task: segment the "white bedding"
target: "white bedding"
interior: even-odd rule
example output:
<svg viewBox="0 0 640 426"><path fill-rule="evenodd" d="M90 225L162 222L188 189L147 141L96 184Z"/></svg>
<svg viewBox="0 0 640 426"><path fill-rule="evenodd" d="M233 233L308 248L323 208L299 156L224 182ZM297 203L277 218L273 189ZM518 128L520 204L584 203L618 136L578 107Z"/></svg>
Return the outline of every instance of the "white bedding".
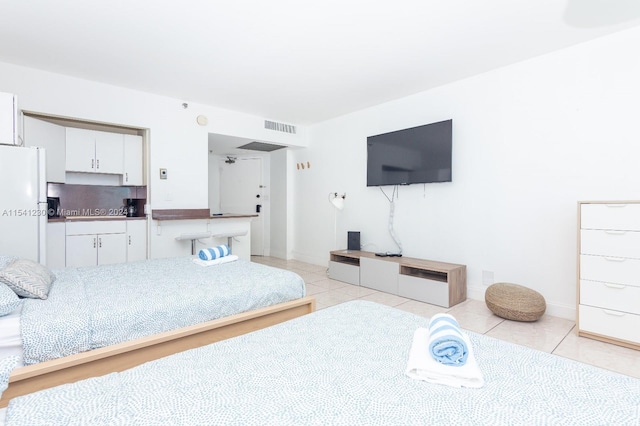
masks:
<svg viewBox="0 0 640 426"><path fill-rule="evenodd" d="M478 389L455 388L413 379L404 374L415 329L428 325L427 319L397 309L364 301L352 301L328 308L264 329L143 364L125 371L61 386L11 399L5 420L10 426L91 425L296 425L471 425L577 425L639 425L640 380L467 331L478 366L485 378L485 386Z"/></svg>
<svg viewBox="0 0 640 426"><path fill-rule="evenodd" d="M20 360L20 365L22 365L23 355L20 321L20 317L23 305L21 305L14 311L8 315L0 317L0 359L15 355L19 356Z"/></svg>

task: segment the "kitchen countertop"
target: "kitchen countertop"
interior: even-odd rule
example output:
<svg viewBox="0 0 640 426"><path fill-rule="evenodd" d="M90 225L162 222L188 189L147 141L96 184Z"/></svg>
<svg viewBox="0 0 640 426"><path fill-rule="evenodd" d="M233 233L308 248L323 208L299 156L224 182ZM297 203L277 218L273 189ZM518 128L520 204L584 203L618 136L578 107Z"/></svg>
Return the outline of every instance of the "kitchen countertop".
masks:
<svg viewBox="0 0 640 426"><path fill-rule="evenodd" d="M161 209L161 210L152 210L152 220L181 220L216 219L238 219L258 217L258 214L247 214L225 213L214 215L211 214L209 209Z"/></svg>
<svg viewBox="0 0 640 426"><path fill-rule="evenodd" d="M66 222L89 221L99 221L122 220L145 220L146 216L135 217L121 216L101 216L97 215L95 216L79 216L57 217L52 217L48 218L48 222L52 223L59 222Z"/></svg>

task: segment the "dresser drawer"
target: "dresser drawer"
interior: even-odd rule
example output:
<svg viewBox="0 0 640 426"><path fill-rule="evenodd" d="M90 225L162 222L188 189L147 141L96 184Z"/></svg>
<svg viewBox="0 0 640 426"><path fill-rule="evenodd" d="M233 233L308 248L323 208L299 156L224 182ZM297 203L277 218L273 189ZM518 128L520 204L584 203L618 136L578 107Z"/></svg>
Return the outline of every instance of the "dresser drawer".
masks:
<svg viewBox="0 0 640 426"><path fill-rule="evenodd" d="M579 305L579 330L623 340L635 343L640 343L640 315L625 313L582 305Z"/></svg>
<svg viewBox="0 0 640 426"><path fill-rule="evenodd" d="M580 255L580 280L587 280L630 285L636 287L640 286L640 260L616 257L611 257L588 255Z"/></svg>
<svg viewBox="0 0 640 426"><path fill-rule="evenodd" d="M581 232L581 254L597 255L640 259L640 232L636 231L602 230L595 230L583 229Z"/></svg>
<svg viewBox="0 0 640 426"><path fill-rule="evenodd" d="M599 282L584 280L580 280L580 304L640 315L640 287L617 284Z"/></svg>
<svg viewBox="0 0 640 426"><path fill-rule="evenodd" d="M581 204L581 220L580 224L582 229L598 229L621 230L640 231L640 204Z"/></svg>

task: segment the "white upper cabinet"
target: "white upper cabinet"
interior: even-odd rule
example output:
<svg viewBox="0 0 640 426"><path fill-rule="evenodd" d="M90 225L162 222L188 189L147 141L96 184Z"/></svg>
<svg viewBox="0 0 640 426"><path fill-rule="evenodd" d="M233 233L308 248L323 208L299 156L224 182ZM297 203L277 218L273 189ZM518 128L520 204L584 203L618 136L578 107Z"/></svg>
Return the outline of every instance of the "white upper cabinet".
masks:
<svg viewBox="0 0 640 426"><path fill-rule="evenodd" d="M47 182L65 183L65 160L66 162L65 146L66 134L65 127L27 116L25 116L23 122L24 128L23 133L25 146L32 146L41 147L46 150L46 178Z"/></svg>
<svg viewBox="0 0 640 426"><path fill-rule="evenodd" d="M66 171L73 172L99 173L110 174L123 174L124 138L122 134L90 130L73 128L66 128Z"/></svg>
<svg viewBox="0 0 640 426"><path fill-rule="evenodd" d="M124 135L120 134L99 131L95 131L96 139L95 145L96 165L96 173L123 174Z"/></svg>
<svg viewBox="0 0 640 426"><path fill-rule="evenodd" d="M143 168L143 141L142 136L134 135L124 135L124 155L123 159L124 165L122 179L122 185L133 186L140 186L144 185Z"/></svg>

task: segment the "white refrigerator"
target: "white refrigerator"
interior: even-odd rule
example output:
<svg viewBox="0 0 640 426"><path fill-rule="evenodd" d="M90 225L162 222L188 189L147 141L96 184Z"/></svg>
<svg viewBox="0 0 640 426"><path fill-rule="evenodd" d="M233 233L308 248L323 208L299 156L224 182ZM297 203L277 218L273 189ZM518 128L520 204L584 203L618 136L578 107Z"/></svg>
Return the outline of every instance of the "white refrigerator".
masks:
<svg viewBox="0 0 640 426"><path fill-rule="evenodd" d="M0 145L0 254L16 256L33 260L42 264L46 264L46 227L48 218L47 211L47 189L45 169L45 150L41 148Z"/></svg>

